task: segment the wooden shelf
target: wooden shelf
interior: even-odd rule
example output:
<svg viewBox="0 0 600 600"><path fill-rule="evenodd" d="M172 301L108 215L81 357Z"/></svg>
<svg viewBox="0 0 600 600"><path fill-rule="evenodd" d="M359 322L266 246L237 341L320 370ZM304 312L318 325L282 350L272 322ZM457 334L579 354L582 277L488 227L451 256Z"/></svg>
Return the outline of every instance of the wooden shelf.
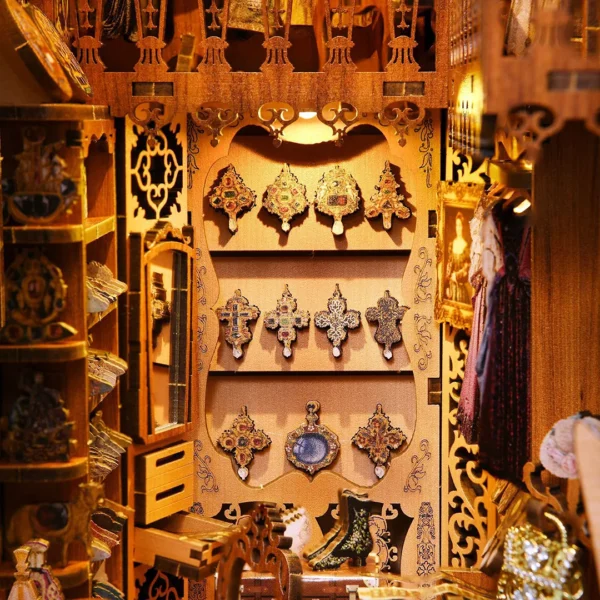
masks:
<svg viewBox="0 0 600 600"><path fill-rule="evenodd" d="M93 120L103 120L111 118L110 109L106 106L67 103L62 104L50 104L34 105L12 106L0 106L0 120L11 120L20 121L24 120L35 121L39 120L52 121L70 121Z"/></svg>
<svg viewBox="0 0 600 600"><path fill-rule="evenodd" d="M88 464L87 457L76 457L67 462L31 463L12 463L0 462L0 482L9 483L50 482L54 482L72 480L86 475L88 471Z"/></svg>
<svg viewBox="0 0 600 600"><path fill-rule="evenodd" d="M61 225L38 227L40 226L14 226L4 227L3 239L6 244L58 244L75 243L83 241L87 244L94 241L115 230L115 216L95 217L86 219L84 225Z"/></svg>
<svg viewBox="0 0 600 600"><path fill-rule="evenodd" d="M65 362L84 358L87 354L87 345L85 341L38 345L6 345L0 346L0 362L13 363L57 362Z"/></svg>
<svg viewBox="0 0 600 600"><path fill-rule="evenodd" d="M88 331L104 319L104 318L117 309L118 305L117 300L109 305L108 309L102 312L94 313L89 313L87 317L87 325Z"/></svg>
<svg viewBox="0 0 600 600"><path fill-rule="evenodd" d="M109 216L107 217L90 217L86 219L84 226L84 235L85 243L88 244L106 235L115 231L115 216Z"/></svg>
<svg viewBox="0 0 600 600"><path fill-rule="evenodd" d="M90 574L90 563L87 561L71 561L64 568L52 567L53 574L57 577L64 589L76 587L87 582ZM13 563L3 562L0 565L0 589L7 590L11 588L15 580L14 577L15 567Z"/></svg>

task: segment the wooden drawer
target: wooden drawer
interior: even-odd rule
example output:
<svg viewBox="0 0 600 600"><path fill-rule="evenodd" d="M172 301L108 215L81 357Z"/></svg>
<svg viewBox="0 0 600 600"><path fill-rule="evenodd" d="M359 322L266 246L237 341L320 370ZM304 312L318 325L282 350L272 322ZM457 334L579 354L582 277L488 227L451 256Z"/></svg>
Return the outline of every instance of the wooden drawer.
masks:
<svg viewBox="0 0 600 600"><path fill-rule="evenodd" d="M146 454L136 458L135 505L136 510L135 517L136 523L143 524L149 524L182 510L188 510L193 502L193 442L185 442L154 452Z"/></svg>

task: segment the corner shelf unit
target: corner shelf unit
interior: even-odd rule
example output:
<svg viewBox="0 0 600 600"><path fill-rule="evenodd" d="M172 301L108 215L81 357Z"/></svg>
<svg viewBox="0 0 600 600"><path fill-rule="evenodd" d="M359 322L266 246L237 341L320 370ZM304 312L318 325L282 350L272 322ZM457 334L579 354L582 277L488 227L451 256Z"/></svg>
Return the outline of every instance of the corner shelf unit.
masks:
<svg viewBox="0 0 600 600"><path fill-rule="evenodd" d="M6 419L19 392L19 379L24 371L42 372L46 387L58 390L75 426L71 435L75 445L68 462L15 463L0 454L0 489L5 531L14 512L24 504L46 502L68 502L74 499L79 484L89 482L88 437L90 406L87 359L89 345L118 355L118 310L115 302L104 313L88 314L86 308L86 280L87 264L95 259L117 273L116 192L114 156L115 126L106 107L83 105L47 105L26 107L0 107L0 135L2 143L3 177L12 177L26 131L38 131L43 144L55 143L68 175L76 185L76 199L68 209L44 225L22 224L16 220L5 223L2 231L4 270L8 267L21 249L36 247L60 269L67 288L65 307L57 318L75 329L76 333L65 341L27 345L0 345L0 366L1 416ZM53 565L53 571L61 582L67 598L90 597L92 577L98 566L88 560L84 551L73 546L69 550L69 562L64 569ZM118 546L105 564L109 580L120 589L124 588L125 557L133 555ZM111 429L120 430L120 405L118 385L102 402L103 420ZM124 509L120 466L109 475L104 483L105 502ZM3 554L0 558L0 595L10 589L14 580L12 553L3 539Z"/></svg>

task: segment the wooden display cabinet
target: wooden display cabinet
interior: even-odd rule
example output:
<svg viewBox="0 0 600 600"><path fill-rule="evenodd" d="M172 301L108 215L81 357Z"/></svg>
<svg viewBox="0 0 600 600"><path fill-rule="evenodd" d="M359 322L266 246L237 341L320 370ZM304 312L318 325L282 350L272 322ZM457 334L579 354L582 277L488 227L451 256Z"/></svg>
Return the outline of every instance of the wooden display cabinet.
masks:
<svg viewBox="0 0 600 600"><path fill-rule="evenodd" d="M194 136L202 160L191 174L194 180L188 195L200 248L196 274L200 331L198 341L200 418L196 432L196 500L207 515L228 514L233 521L250 501L273 500L307 508L312 541L320 536L319 520L331 518L329 512L337 503L337 489L354 485L393 511L380 517L383 531L388 527L397 543L406 541L404 554L399 550L397 559L383 559L392 572L410 574L417 568L415 531L422 500L430 501L439 524L438 466L424 458L426 476L418 482L419 493L407 479L423 448L435 456L440 439L438 407L429 403L428 381L438 376L437 331L432 319L435 274L432 261L435 242L429 235L429 212L435 207L435 187L440 167L435 150L441 142L438 112L429 113L431 169L420 168L424 160L419 126L408 130L405 147L399 145L392 130L365 116L347 133L343 145L335 147L329 131L317 121L300 121L289 127L288 141L276 148L256 118L244 116L242 123L225 131L216 149L210 146L209 136ZM389 160L413 216L405 221L394 218L392 229L386 232L380 219L366 220L362 209L344 219L345 235L335 237L331 231L332 219L315 212L313 205L292 221L289 233L282 233L279 219L262 208L264 193L286 162L307 190L307 197L311 202L322 174L338 164L355 177L364 201L373 194L386 160ZM310 478L286 460L284 446L286 435L304 421L306 401L314 399L321 403L320 419L341 438L340 454L332 466ZM378 480L367 455L350 444L352 436L372 415L380 401L393 424L406 434L409 442L395 454L384 480ZM232 460L215 442L223 430L229 428L243 403L257 426L271 437L270 449L255 455L247 481L241 481ZM242 359L234 359L213 310L224 304L237 287L262 313L252 326L253 340L245 347ZM238 218L238 231L233 235L227 230L227 217L210 206L207 200L218 178L230 162L257 197L256 206ZM393 359L387 362L373 336L376 328L363 317L368 306L375 306L386 289L409 308L402 322L403 342L394 347ZM287 283L300 308L311 313L310 327L298 331L291 358L285 359L276 335L264 327L264 315L273 308ZM350 331L337 360L325 332L314 327L314 312L325 309L337 282L350 308L361 311L361 328ZM402 536L395 528L404 517L415 526ZM338 579L336 571L327 575Z"/></svg>
<svg viewBox="0 0 600 600"><path fill-rule="evenodd" d="M48 259L59 267L67 287L65 308L57 318L76 330L75 334L63 341L42 344L2 345L0 351L2 366L2 417L7 416L18 393L19 380L25 369L42 372L45 386L58 390L75 425L72 436L76 444L68 462L38 463L20 463L0 461L3 524L5 532L16 509L28 503L35 503L74 500L79 483L88 482L88 422L99 409L107 425L117 430L120 426L118 386L97 405L92 405L89 396L87 352L89 342L95 348L118 353L118 327L116 305L103 313L88 314L86 310L86 268L90 261L97 260L116 272L116 213L114 147L114 126L105 107L50 105L45 107L3 107L0 111L0 133L2 137L3 177L12 177L23 145L23 136L37 131L44 143L62 142L59 154L65 161L65 169L76 185L76 198L70 208L54 219L40 225L11 222L4 228L5 267L9 266L16 255L24 248L39 248ZM69 598L90 594L91 577L97 566L88 561L86 549L74 545L70 548L68 566L53 568ZM121 486L121 475L118 467L106 480L104 490L107 505L118 511L127 511ZM115 549L106 566L111 582L123 586L127 551L122 546ZM8 548L4 545L0 575L0 586L4 591L13 584L13 562ZM51 546L49 560L52 565L56 558L56 549Z"/></svg>

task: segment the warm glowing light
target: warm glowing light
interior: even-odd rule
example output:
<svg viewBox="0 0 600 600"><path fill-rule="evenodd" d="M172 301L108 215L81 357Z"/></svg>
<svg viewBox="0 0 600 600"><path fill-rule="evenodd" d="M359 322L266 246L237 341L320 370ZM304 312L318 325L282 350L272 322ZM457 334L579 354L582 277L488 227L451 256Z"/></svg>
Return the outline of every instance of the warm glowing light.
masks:
<svg viewBox="0 0 600 600"><path fill-rule="evenodd" d="M317 116L317 112L313 110L302 110L300 111L299 112L299 117L303 119L308 120L313 118Z"/></svg>
<svg viewBox="0 0 600 600"><path fill-rule="evenodd" d="M513 209L513 212L517 214L521 214L531 207L531 202L527 199L523 199L522 202Z"/></svg>

